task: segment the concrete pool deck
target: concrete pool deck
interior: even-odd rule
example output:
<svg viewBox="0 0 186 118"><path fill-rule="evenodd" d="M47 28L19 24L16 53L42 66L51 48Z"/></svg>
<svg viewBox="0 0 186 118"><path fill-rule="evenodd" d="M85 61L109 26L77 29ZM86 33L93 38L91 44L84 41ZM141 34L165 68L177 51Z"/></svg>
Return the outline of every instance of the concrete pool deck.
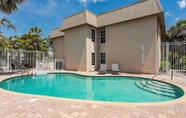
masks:
<svg viewBox="0 0 186 118"><path fill-rule="evenodd" d="M81 100L69 99L43 96L23 94L7 91L0 88L0 118L186 118L186 95L176 100L169 101L165 102L151 103L126 103L104 102L95 101ZM174 77L173 80L170 80L170 76L162 75L157 75L156 79L171 83L180 87L186 92L186 79L182 77ZM51 71L39 70L46 72L71 72L86 75L97 75L97 72L84 72L62 71ZM145 77L150 78L154 75L136 74L131 74L123 73L122 76L130 76ZM22 75L19 73L15 74L0 75L0 81L12 77ZM105 75L111 75L110 73ZM104 74L99 76L105 76Z"/></svg>

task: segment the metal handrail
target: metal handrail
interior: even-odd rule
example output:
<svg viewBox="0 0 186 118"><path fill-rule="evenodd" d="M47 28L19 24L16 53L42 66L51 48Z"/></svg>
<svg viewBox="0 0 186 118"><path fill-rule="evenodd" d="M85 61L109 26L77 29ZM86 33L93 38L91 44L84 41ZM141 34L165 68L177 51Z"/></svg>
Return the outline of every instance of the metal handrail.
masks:
<svg viewBox="0 0 186 118"><path fill-rule="evenodd" d="M151 78L152 79L147 80L145 86L147 85L149 81L151 81L158 75L166 69L168 67L166 67L160 71Z"/></svg>

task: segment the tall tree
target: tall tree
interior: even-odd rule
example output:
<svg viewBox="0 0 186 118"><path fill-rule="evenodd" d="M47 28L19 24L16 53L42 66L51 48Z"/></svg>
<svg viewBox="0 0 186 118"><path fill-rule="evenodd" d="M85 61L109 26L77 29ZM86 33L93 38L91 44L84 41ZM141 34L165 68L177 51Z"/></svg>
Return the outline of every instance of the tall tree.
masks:
<svg viewBox="0 0 186 118"><path fill-rule="evenodd" d="M26 1L27 0L0 0L0 11L3 13L7 13L8 14L12 13L12 12L17 10L17 8L18 10L17 5L22 3Z"/></svg>
<svg viewBox="0 0 186 118"><path fill-rule="evenodd" d="M169 42L174 41L181 41L186 40L186 20L181 20L175 23L177 24L175 26L171 26L169 30L167 30L167 34L166 37L167 41L171 41Z"/></svg>
<svg viewBox="0 0 186 118"><path fill-rule="evenodd" d="M32 45L34 46L34 50L40 50L41 46L40 45L42 38L42 30L40 28L36 27L33 27L29 29L28 34L30 37L29 39L32 40Z"/></svg>
<svg viewBox="0 0 186 118"><path fill-rule="evenodd" d="M47 35L44 39L43 38L44 42L46 42L49 48L49 50L53 51L53 41L51 40L49 35Z"/></svg>
<svg viewBox="0 0 186 118"><path fill-rule="evenodd" d="M0 34L2 34L1 29L2 26L8 29L13 29L16 33L16 28L9 20L4 17L5 18L0 19Z"/></svg>
<svg viewBox="0 0 186 118"><path fill-rule="evenodd" d="M14 37L8 37L10 38L5 37L2 35L0 35L0 47L7 50L10 49L14 48L13 47L13 45L12 42L13 44L12 38Z"/></svg>

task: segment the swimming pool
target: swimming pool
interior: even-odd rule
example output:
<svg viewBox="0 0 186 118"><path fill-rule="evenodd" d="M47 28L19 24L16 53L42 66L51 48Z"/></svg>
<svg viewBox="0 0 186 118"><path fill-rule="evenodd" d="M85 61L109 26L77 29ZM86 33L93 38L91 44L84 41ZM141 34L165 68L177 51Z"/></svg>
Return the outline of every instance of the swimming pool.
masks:
<svg viewBox="0 0 186 118"><path fill-rule="evenodd" d="M11 78L3 81L0 83L0 87L3 89L16 92L31 94L60 97L63 98L68 98L88 100L102 101L119 102L157 102L173 100L182 97L184 94L183 90L176 86L166 83L158 81L151 81L146 84L148 79L142 78L133 77L119 76L85 76L76 74L68 73L50 73L52 74L41 75L43 76L27 77L29 76Z"/></svg>

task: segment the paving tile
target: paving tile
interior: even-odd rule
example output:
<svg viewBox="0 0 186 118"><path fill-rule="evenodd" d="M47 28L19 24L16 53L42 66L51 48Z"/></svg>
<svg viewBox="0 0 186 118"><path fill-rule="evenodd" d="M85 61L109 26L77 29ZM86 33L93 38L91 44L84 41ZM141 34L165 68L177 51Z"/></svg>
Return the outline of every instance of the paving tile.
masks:
<svg viewBox="0 0 186 118"><path fill-rule="evenodd" d="M186 116L182 113L177 113L176 116L178 118L185 118Z"/></svg>
<svg viewBox="0 0 186 118"><path fill-rule="evenodd" d="M125 111L122 116L129 117L133 114L132 113L127 111Z"/></svg>
<svg viewBox="0 0 186 118"><path fill-rule="evenodd" d="M19 114L17 113L11 113L13 114L9 114L9 115L5 117L9 118L13 118L17 116Z"/></svg>
<svg viewBox="0 0 186 118"><path fill-rule="evenodd" d="M167 115L161 114L160 115L159 113L158 118L167 118Z"/></svg>
<svg viewBox="0 0 186 118"><path fill-rule="evenodd" d="M139 118L149 118L149 116L140 115Z"/></svg>
<svg viewBox="0 0 186 118"><path fill-rule="evenodd" d="M170 118L176 118L176 115L171 113L167 113L167 117Z"/></svg>
<svg viewBox="0 0 186 118"><path fill-rule="evenodd" d="M140 114L143 116L147 116L151 113L147 111L146 111L142 111Z"/></svg>

